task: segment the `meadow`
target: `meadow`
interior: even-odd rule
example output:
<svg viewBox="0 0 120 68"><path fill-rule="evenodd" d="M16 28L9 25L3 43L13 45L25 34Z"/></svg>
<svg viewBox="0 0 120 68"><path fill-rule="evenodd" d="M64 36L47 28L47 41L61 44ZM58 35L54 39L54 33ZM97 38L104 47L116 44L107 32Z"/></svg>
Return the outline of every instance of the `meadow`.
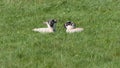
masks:
<svg viewBox="0 0 120 68"><path fill-rule="evenodd" d="M120 0L0 0L0 68L120 68ZM58 30L54 33L44 34L32 31L33 28L41 27L45 27L47 26L42 23L50 19L55 19L58 21L56 25L56 30ZM74 22L77 26L75 27L80 27L84 28L84 31L79 33L80 32L76 33L69 34L65 32L64 23L66 23L66 21L70 21Z"/></svg>

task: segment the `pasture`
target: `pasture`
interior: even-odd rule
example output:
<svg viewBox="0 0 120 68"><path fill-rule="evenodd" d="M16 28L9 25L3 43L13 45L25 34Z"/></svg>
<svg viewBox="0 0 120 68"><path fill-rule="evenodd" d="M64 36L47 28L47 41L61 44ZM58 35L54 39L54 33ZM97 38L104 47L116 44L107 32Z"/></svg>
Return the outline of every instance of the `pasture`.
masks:
<svg viewBox="0 0 120 68"><path fill-rule="evenodd" d="M0 0L0 68L120 68L120 0ZM57 19L56 29L55 33L44 34L32 31L33 28L41 27L45 27L47 26L42 23L50 19ZM75 33L69 34L65 32L64 23L66 23L66 21L71 21L75 23L76 27L80 27L84 28L84 31L79 33Z"/></svg>

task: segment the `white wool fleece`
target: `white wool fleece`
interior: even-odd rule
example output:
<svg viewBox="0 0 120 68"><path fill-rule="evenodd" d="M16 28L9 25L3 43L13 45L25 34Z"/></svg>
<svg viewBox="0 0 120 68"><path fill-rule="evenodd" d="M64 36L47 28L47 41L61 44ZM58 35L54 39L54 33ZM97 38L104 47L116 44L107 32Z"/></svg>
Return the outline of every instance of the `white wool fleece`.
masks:
<svg viewBox="0 0 120 68"><path fill-rule="evenodd" d="M50 33L54 32L55 28L56 27L50 27L50 24L49 26L48 22L45 22L45 24L47 24L47 28L34 28L33 31L44 33Z"/></svg>
<svg viewBox="0 0 120 68"><path fill-rule="evenodd" d="M84 30L83 28L74 28L74 26L69 25L65 27L67 28L66 31L68 33L80 32Z"/></svg>

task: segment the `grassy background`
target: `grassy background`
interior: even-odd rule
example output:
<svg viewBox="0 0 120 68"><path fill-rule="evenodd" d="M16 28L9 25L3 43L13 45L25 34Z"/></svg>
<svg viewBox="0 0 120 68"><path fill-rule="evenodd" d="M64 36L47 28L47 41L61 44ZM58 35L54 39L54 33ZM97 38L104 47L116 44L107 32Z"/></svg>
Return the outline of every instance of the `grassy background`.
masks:
<svg viewBox="0 0 120 68"><path fill-rule="evenodd" d="M0 0L0 68L120 68L120 0ZM41 23L50 19L57 19L58 21L57 26L57 32L49 34L43 34L35 32L32 31L33 28L40 27L47 27ZM83 32L70 34L65 33L65 29L62 25L67 21L72 21L76 23L78 28L79 27L83 27L85 29Z"/></svg>

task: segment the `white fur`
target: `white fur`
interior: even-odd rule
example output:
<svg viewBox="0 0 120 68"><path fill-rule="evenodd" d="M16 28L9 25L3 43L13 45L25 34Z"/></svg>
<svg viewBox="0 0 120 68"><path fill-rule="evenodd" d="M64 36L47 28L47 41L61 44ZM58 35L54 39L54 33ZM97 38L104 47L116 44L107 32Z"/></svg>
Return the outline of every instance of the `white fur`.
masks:
<svg viewBox="0 0 120 68"><path fill-rule="evenodd" d="M67 28L66 31L68 33L80 32L84 30L83 28L74 28L74 26L69 25L65 27Z"/></svg>
<svg viewBox="0 0 120 68"><path fill-rule="evenodd" d="M47 21L46 23L45 21L45 24L47 24L47 28L36 28L32 30L34 31L44 33L50 33L54 32L55 28L56 27L50 27L50 26Z"/></svg>

